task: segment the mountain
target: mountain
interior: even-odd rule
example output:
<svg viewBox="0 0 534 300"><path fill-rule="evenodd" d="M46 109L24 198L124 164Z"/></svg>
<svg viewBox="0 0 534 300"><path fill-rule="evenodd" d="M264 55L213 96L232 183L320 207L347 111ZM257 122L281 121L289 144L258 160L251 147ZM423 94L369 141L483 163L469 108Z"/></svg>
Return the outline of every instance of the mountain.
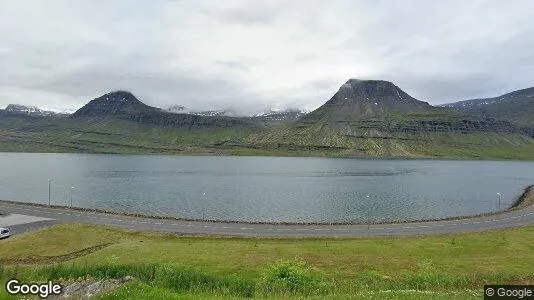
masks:
<svg viewBox="0 0 534 300"><path fill-rule="evenodd" d="M300 121L304 123L321 122L335 123L340 122L349 122L374 117L382 117L394 114L401 114L409 112L422 112L432 108L427 102L420 101L413 98L391 82L379 80L365 80L351 79L344 83L329 101L311 113L303 117Z"/></svg>
<svg viewBox="0 0 534 300"><path fill-rule="evenodd" d="M352 129L356 128L365 129L374 129L386 132L425 131L462 131L466 132L479 131L491 131L506 132L519 130L511 124L493 119L485 119L477 116L473 116L445 108L434 107L426 102L420 101L412 97L391 82L379 80L365 80L349 79L328 102L311 113L299 119L296 124L301 127L312 125L326 125L335 130Z"/></svg>
<svg viewBox="0 0 534 300"><path fill-rule="evenodd" d="M70 118L75 119L88 118L95 117L99 118L106 117L111 117L119 119L165 126L185 128L210 128L239 126L249 126L251 124L245 120L237 118L223 117L213 117L179 113L173 113L154 107L149 106L143 103L132 94L126 91L115 91L104 95L93 100L75 112Z"/></svg>
<svg viewBox="0 0 534 300"><path fill-rule="evenodd" d="M43 110L35 106L28 106L16 104L10 104L5 108L5 112L13 114L17 114L30 116L35 117L41 117L54 116L65 115L67 114L58 113L51 111Z"/></svg>
<svg viewBox="0 0 534 300"><path fill-rule="evenodd" d="M448 108L435 107L413 98L393 83L381 80L366 80L350 79L322 106L293 123L260 136L255 137L254 142L266 148L281 149L291 149L295 151L318 151L340 155L389 156L446 156L459 152L462 157L490 151L498 152L507 149L524 147L534 150L534 141L526 135L529 133L508 121L474 115Z"/></svg>
<svg viewBox="0 0 534 300"><path fill-rule="evenodd" d="M442 106L484 117L490 117L509 121L521 126L534 128L534 87L519 90L496 97L489 98L475 99L456 102L442 105Z"/></svg>
<svg viewBox="0 0 534 300"><path fill-rule="evenodd" d="M140 114L153 112L157 109L146 105L140 101L132 94L126 91L114 91L106 94L93 100L75 112L72 116L74 118L80 117L101 116L135 116Z"/></svg>
<svg viewBox="0 0 534 300"><path fill-rule="evenodd" d="M146 105L128 91L111 92L92 100L70 116L60 118L47 116L33 117L25 114L0 110L0 151L27 152L144 153L258 155L349 156L384 157L416 157L510 159L525 159L534 160L534 132L528 133L527 129L507 121L446 107L434 107L409 95L393 83L379 80L362 80L350 79L323 105L311 113L302 115L298 110L280 111L268 111L262 114L246 117L202 116L178 112L174 113Z"/></svg>

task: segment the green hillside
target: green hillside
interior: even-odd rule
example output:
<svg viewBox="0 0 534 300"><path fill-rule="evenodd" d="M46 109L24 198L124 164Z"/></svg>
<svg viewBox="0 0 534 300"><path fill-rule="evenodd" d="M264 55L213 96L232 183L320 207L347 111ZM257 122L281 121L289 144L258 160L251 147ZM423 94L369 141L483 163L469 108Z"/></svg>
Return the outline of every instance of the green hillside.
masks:
<svg viewBox="0 0 534 300"><path fill-rule="evenodd" d="M149 154L155 153L178 154L250 155L344 156L452 158L510 159L534 160L534 140L525 129L510 122L470 114L450 108L439 108L415 99L390 82L367 80L348 80L334 96L321 107L293 122L266 123L243 118L201 116L169 113L144 104L128 92L113 92L93 100L69 117L63 116L32 116L0 110L0 151L21 152L67 152Z"/></svg>
<svg viewBox="0 0 534 300"><path fill-rule="evenodd" d="M142 123L109 117L71 119L23 118L19 116L0 116L0 151L19 152L68 152L145 154L160 153L175 154L202 153L225 154L220 144L239 144L242 139L258 130L246 127L198 128L180 128Z"/></svg>
<svg viewBox="0 0 534 300"><path fill-rule="evenodd" d="M447 107L453 108L457 110L486 117L492 117L510 121L520 126L534 128L534 87L526 89L520 90L505 94L498 97L477 99L462 101L444 105Z"/></svg>

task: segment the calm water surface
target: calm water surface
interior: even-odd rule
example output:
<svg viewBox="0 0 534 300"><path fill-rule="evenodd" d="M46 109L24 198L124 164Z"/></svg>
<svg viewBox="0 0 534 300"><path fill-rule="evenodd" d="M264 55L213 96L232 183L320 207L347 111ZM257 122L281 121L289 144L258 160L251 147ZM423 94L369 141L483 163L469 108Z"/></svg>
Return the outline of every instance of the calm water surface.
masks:
<svg viewBox="0 0 534 300"><path fill-rule="evenodd" d="M119 212L221 220L288 222L381 221L413 220L477 214L494 211L498 208L498 193L502 194L502 209L514 200L526 186L534 183L534 162L486 161L388 160L372 160L333 158L160 156L0 153L0 199L39 203L48 203L48 179L51 179L51 203L58 205L70 205L71 192L74 207L95 208Z"/></svg>

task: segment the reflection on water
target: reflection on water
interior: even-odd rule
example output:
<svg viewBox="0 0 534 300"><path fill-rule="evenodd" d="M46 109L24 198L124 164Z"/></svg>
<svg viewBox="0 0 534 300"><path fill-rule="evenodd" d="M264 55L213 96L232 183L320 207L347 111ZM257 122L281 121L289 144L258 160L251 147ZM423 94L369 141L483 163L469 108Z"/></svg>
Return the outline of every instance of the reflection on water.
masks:
<svg viewBox="0 0 534 300"><path fill-rule="evenodd" d="M70 205L70 188L74 186L73 201L75 206L131 213L225 220L287 222L388 221L427 219L482 213L497 210L498 201L497 192L502 194L502 208L514 200L526 186L534 183L534 164L530 162L454 161L414 160L374 160L326 158L141 156L69 154L34 154L0 153L0 199L42 203L48 203L48 178L52 181L52 204Z"/></svg>

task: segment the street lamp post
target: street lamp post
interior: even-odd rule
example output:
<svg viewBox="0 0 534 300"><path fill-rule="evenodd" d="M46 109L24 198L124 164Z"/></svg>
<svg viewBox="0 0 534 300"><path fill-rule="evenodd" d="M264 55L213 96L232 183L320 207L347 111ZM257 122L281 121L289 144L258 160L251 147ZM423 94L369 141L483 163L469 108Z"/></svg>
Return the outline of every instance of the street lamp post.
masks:
<svg viewBox="0 0 534 300"><path fill-rule="evenodd" d="M51 181L52 180L48 179L48 206L52 205L51 204Z"/></svg>
<svg viewBox="0 0 534 300"><path fill-rule="evenodd" d="M370 212L368 209L367 214L367 228L369 231L370 227ZM366 199L369 200L370 196L371 195L366 195Z"/></svg>
<svg viewBox="0 0 534 300"><path fill-rule="evenodd" d="M73 206L73 200L72 196L74 188L75 187L71 187L70 192L70 206L71 210Z"/></svg>
<svg viewBox="0 0 534 300"><path fill-rule="evenodd" d="M207 193L203 192L203 198L204 202L203 200L204 203L202 203L202 220L205 220L205 206L206 194Z"/></svg>

